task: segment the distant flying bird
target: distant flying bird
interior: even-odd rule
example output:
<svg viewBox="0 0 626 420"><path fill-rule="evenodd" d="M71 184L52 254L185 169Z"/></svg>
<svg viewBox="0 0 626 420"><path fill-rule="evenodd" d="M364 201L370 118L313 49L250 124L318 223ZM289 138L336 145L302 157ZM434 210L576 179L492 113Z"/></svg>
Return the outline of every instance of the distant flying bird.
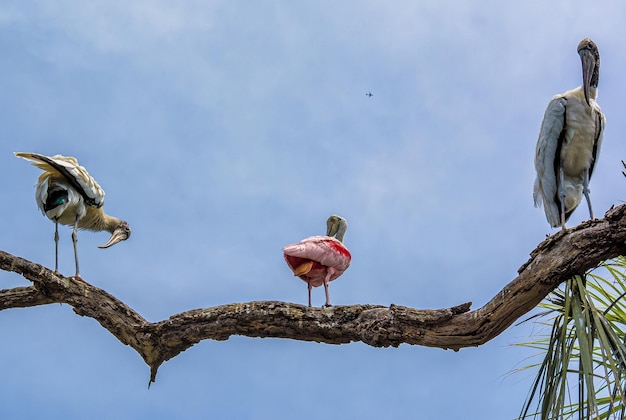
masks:
<svg viewBox="0 0 626 420"><path fill-rule="evenodd" d="M16 156L27 160L45 172L40 176L36 185L35 197L39 208L43 214L55 223L55 272L58 273L58 224L73 226L72 238L75 258L76 278L81 280L77 252L77 229L85 229L93 231L101 231L105 230L111 233L110 239L98 248L107 248L128 238L132 234L127 222L105 214L102 208L105 193L95 180L90 176L84 167L80 166L75 158L58 155L50 157L33 153L15 152Z"/></svg>
<svg viewBox="0 0 626 420"><path fill-rule="evenodd" d="M311 287L317 287L323 284L325 288L326 302L324 306L331 306L328 288L328 283L339 277L349 267L351 260L351 254L342 242L347 228L347 223L345 219L336 215L331 215L327 221L327 236L313 236L305 239L298 243L283 247L284 257L293 273L308 284L308 306L311 307Z"/></svg>
<svg viewBox="0 0 626 420"><path fill-rule="evenodd" d="M369 97L372 97L373 95L371 92L367 92L365 95Z"/></svg>
<svg viewBox="0 0 626 420"><path fill-rule="evenodd" d="M597 46L591 39L585 38L579 44L577 49L581 59L583 78L582 86L553 97L546 109L536 147L535 164L537 176L534 186L534 200L536 208L543 204L547 220L553 228L560 226L565 230L565 223L582 200L583 193L589 208L590 218L594 219L590 197L589 182L599 155L605 123L605 117L596 101L599 76L600 58Z"/></svg>

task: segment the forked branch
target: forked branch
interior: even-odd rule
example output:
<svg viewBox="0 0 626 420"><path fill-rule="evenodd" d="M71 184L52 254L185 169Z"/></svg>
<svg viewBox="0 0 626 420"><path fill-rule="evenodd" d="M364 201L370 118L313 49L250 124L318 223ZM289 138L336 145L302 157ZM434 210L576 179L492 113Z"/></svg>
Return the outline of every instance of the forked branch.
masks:
<svg viewBox="0 0 626 420"><path fill-rule="evenodd" d="M70 278L65 278L42 266L0 250L0 269L18 273L34 284L29 287L21 287L0 291L0 309L27 307L53 303L67 303L78 315L92 317L123 343L134 347L151 369L150 382L154 382L159 365L204 339L226 340L233 335L253 337L272 337L337 344L361 341L375 347L398 347L401 343L458 350L464 347L481 345L500 334L516 320L533 308L559 284L576 274L584 273L604 261L626 253L626 203L607 212L604 219L590 221L547 238L531 253L531 257L518 271L519 275L479 309L470 312L471 302L443 309L415 309L401 306L359 305L312 308L297 304L273 301L263 301L228 304L210 308L196 309L173 315L169 319L154 323L147 321L132 309L102 289Z"/></svg>

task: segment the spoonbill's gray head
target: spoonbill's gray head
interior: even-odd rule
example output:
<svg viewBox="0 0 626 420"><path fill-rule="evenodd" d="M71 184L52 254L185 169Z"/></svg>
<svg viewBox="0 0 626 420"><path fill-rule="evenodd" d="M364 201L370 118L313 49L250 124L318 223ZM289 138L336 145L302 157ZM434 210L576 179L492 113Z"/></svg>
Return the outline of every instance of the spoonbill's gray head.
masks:
<svg viewBox="0 0 626 420"><path fill-rule="evenodd" d="M328 218L327 223L327 236L333 236L342 243L345 234L347 230L347 221L342 217L337 215L333 215Z"/></svg>

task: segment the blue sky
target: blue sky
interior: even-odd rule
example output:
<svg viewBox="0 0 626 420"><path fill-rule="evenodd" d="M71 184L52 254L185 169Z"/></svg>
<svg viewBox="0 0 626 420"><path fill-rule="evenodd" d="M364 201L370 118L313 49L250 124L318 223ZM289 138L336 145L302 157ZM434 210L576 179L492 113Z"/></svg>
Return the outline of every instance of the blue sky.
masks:
<svg viewBox="0 0 626 420"><path fill-rule="evenodd" d="M53 224L39 213L33 197L38 170L12 155L16 151L71 155L90 171L107 193L105 211L130 222L131 239L104 251L95 247L108 239L107 233L79 233L81 272L87 281L110 292L152 322L189 309L256 300L277 300L307 304L306 284L292 276L281 255L282 246L325 231L325 219L334 212L347 218L349 226L345 241L353 256L352 266L329 289L335 305L365 303L439 309L472 300L478 309L508 282L550 230L542 210L532 208L533 154L543 113L551 96L580 85L581 67L575 46L587 36L598 44L602 59L598 101L607 117L603 149L591 183L592 199L597 216L624 199L620 159L626 158L620 100L626 92L624 46L626 5L618 1L587 4L580 1L539 2L289 1L246 2L240 1L77 1L0 3L0 167L5 203L1 210L0 249L54 267ZM156 382L148 391L149 370L140 357L91 319L79 317L66 305L0 311L0 418L192 418L218 416L225 418L434 418L505 419L518 415L534 373L513 373L534 351L511 347L539 330L530 324L513 327L486 345L457 352L404 345L397 349L375 349L360 343L337 346L272 339L232 338L225 342L204 341L161 366ZM60 270L68 276L74 271L69 227L61 229ZM0 289L27 285L21 276L0 271ZM572 215L569 226L588 218L584 204ZM313 290L313 305L323 304L323 288Z"/></svg>

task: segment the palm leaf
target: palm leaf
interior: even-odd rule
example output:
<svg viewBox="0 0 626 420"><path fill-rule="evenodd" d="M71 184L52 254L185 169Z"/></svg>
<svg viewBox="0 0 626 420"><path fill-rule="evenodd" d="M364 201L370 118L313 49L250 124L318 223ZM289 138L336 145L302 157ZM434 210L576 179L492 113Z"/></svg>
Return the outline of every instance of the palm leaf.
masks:
<svg viewBox="0 0 626 420"><path fill-rule="evenodd" d="M626 327L626 258L620 257L602 265L592 272L584 276L575 276L566 282L563 287L555 290L540 306L542 312L530 318L540 325L550 326L550 333L520 345L542 350L543 360L522 369L537 368L537 373L520 414L520 418L563 419L624 419L626 415L626 384L624 373L626 366L626 338L624 334Z"/></svg>

